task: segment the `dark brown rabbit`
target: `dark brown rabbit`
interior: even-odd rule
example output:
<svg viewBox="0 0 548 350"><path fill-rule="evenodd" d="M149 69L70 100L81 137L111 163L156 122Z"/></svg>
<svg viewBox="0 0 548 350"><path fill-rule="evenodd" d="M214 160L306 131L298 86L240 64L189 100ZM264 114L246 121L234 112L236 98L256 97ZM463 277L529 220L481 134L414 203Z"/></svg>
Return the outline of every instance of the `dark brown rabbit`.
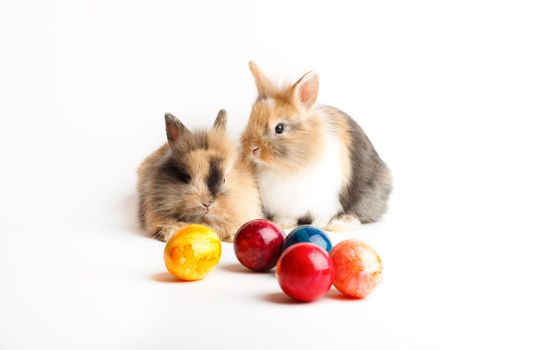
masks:
<svg viewBox="0 0 548 350"><path fill-rule="evenodd" d="M250 166L239 154L236 146L225 133L226 123L226 113L221 109L210 131L190 131L174 116L170 114L165 115L166 130L168 142L144 160L138 170L139 216L142 227L157 239L165 241L180 228L188 223L199 223L211 226L224 241L232 241L236 230L244 223L252 219L262 217L261 205L257 187Z"/></svg>

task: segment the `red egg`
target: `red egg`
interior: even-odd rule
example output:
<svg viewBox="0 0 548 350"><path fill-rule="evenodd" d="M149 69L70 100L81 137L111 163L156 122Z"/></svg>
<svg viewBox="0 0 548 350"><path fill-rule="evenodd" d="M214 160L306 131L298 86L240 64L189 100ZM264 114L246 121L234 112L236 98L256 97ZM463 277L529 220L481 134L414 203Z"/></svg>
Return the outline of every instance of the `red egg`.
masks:
<svg viewBox="0 0 548 350"><path fill-rule="evenodd" d="M265 271L269 270L275 266L282 252L284 237L283 231L277 227L274 223L263 219L256 219L248 222L241 227L235 235L234 244L234 249L236 256L240 263L251 270L260 271Z"/></svg>
<svg viewBox="0 0 548 350"><path fill-rule="evenodd" d="M276 276L282 290L289 296L297 300L306 302L315 300L325 295L332 285L334 276L334 271L328 253L320 247L311 243L298 243L288 248L282 255L279 260L277 265Z"/></svg>
<svg viewBox="0 0 548 350"><path fill-rule="evenodd" d="M339 291L348 296L356 298L363 298L369 294L381 281L383 272L382 261L376 251L364 243L356 240L347 240L338 244L331 250L330 255L333 265L335 271L334 284Z"/></svg>

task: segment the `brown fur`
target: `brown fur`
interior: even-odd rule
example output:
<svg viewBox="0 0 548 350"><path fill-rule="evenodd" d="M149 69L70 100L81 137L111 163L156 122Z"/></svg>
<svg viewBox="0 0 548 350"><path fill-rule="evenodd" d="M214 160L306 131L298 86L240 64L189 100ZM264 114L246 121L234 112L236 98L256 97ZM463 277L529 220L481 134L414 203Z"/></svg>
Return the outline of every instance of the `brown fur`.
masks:
<svg viewBox="0 0 548 350"><path fill-rule="evenodd" d="M169 142L161 147L143 161L138 170L139 215L142 227L152 235L161 240L166 240L181 227L188 223L198 223L208 225L215 229L222 240L231 241L237 229L245 222L262 216L260 201L256 184L249 163L240 157L234 144L225 134L226 115L221 110L211 132L190 132L174 116L166 115L166 130Z"/></svg>
<svg viewBox="0 0 548 350"><path fill-rule="evenodd" d="M250 62L249 66L255 80L259 95L257 101L253 106L247 126L241 138L244 156L250 156L249 150L254 147L259 147L257 159L267 165L283 168L290 173L297 172L311 163L320 156L323 149L325 139L320 136L333 130L338 135L345 146L342 152L340 165L344 170L346 178L350 178L350 158L347 150L350 141L347 122L342 116L336 115L325 118L324 108L311 108L316 101L319 85L317 76L312 72L307 73L291 86L283 88L276 87L254 62ZM275 125L281 122L287 123L291 130L291 135L284 134L276 135L274 131ZM283 147L275 146L282 142L288 154L280 154L276 150ZM308 88L302 88L302 84L307 78L311 82L303 86ZM301 101L306 98L305 104Z"/></svg>
<svg viewBox="0 0 548 350"><path fill-rule="evenodd" d="M286 99L282 100L272 98L273 106L268 105L265 100L258 100L253 107L250 120L244 133L241 138L243 150L248 150L253 147L259 147L258 159L267 165L273 165L283 168L289 173L295 172L314 161L319 155L324 146L323 140L317 138L318 130L326 129L330 126L320 118L308 117L302 118L299 110ZM293 132L289 138L287 134L276 135L274 129L278 122L282 122ZM246 155L250 152L244 152Z"/></svg>

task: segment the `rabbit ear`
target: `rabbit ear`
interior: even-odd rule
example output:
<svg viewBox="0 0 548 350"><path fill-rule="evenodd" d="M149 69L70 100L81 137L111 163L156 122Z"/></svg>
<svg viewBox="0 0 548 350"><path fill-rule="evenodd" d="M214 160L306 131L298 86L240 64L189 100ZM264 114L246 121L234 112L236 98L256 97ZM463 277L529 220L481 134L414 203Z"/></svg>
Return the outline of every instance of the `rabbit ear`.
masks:
<svg viewBox="0 0 548 350"><path fill-rule="evenodd" d="M165 116L166 131L168 142L171 147L172 147L181 143L179 142L191 135L191 132L181 123L179 119L170 113L166 113Z"/></svg>
<svg viewBox="0 0 548 350"><path fill-rule="evenodd" d="M258 92L260 98L264 98L269 97L273 95L276 89L272 82L263 72L254 61L249 61L249 68L255 80L256 85Z"/></svg>
<svg viewBox="0 0 548 350"><path fill-rule="evenodd" d="M225 110L223 109L221 109L218 113L212 128L224 132L226 129L227 118L227 114Z"/></svg>
<svg viewBox="0 0 548 350"><path fill-rule="evenodd" d="M295 102L303 106L307 109L311 108L314 104L318 96L319 84L319 76L314 72L312 71L307 73L302 77L293 85L291 89L291 93Z"/></svg>

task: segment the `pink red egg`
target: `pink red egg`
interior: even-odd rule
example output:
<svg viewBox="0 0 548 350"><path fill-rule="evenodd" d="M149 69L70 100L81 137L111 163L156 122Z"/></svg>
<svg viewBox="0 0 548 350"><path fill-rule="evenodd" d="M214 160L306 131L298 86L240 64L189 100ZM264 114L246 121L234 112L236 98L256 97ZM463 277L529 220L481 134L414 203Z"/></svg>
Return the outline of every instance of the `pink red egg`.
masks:
<svg viewBox="0 0 548 350"><path fill-rule="evenodd" d="M235 235L234 244L234 249L236 256L240 263L251 270L260 271L266 271L272 269L276 264L282 252L284 237L283 231L270 221L262 219L256 219L248 222L241 227Z"/></svg>
<svg viewBox="0 0 548 350"><path fill-rule="evenodd" d="M364 298L379 284L382 278L383 268L381 259L375 250L364 243L356 240L347 240L338 244L331 250L330 255L335 272L334 281L334 286L342 293L348 296L356 298Z"/></svg>
<svg viewBox="0 0 548 350"><path fill-rule="evenodd" d="M277 265L276 276L280 286L285 294L297 300L306 302L315 300L325 295L332 285L334 277L334 273L332 264L328 254L323 248L311 243L298 243L286 249L280 258Z"/></svg>

